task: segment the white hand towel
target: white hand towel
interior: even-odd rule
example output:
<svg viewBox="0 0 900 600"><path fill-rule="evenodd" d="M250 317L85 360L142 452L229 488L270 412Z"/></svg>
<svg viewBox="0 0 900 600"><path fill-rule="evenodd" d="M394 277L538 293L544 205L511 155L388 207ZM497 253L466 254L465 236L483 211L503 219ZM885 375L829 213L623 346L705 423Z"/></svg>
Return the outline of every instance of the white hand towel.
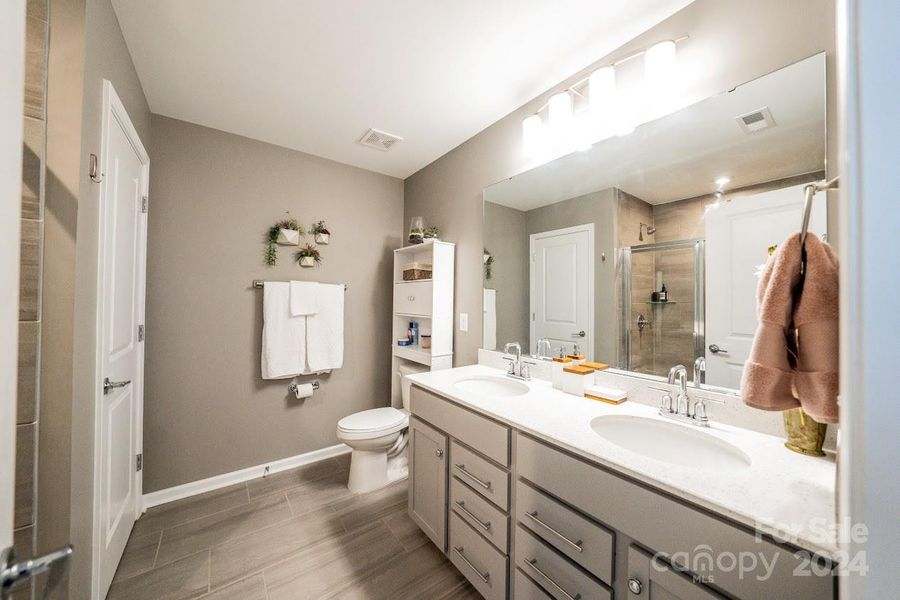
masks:
<svg viewBox="0 0 900 600"><path fill-rule="evenodd" d="M290 288L288 282L265 282L264 287L261 361L262 379L277 379L293 377L303 372L306 359L306 316L294 317L290 315L289 300Z"/></svg>
<svg viewBox="0 0 900 600"><path fill-rule="evenodd" d="M310 372L320 372L340 368L343 362L344 300L345 293L343 285L319 284L317 289L318 301L318 313L306 317L307 321L307 363Z"/></svg>
<svg viewBox="0 0 900 600"><path fill-rule="evenodd" d="M318 312L318 296L317 291L319 283L315 282L290 281L290 311L292 316L305 316L314 314Z"/></svg>

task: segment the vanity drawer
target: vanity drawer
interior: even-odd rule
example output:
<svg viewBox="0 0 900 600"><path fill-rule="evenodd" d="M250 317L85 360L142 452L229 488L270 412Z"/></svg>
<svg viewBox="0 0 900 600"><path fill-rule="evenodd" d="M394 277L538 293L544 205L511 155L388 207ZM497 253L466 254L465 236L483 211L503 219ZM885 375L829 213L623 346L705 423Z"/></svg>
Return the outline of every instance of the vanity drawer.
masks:
<svg viewBox="0 0 900 600"><path fill-rule="evenodd" d="M508 528L509 518L505 513L455 478L451 478L450 489L450 505L451 509L502 552L507 555L508 549Z"/></svg>
<svg viewBox="0 0 900 600"><path fill-rule="evenodd" d="M478 493L506 512L509 506L509 475L506 470L495 465L471 450L462 446L453 439L450 449L450 471L453 476L463 481Z"/></svg>
<svg viewBox="0 0 900 600"><path fill-rule="evenodd" d="M425 282L416 282L394 283L394 311L401 314L430 316L432 312L432 308L433 286L431 281Z"/></svg>
<svg viewBox="0 0 900 600"><path fill-rule="evenodd" d="M413 385L411 389L411 412L422 419L468 445L503 466L509 466L509 428L479 415L435 394Z"/></svg>
<svg viewBox="0 0 900 600"><path fill-rule="evenodd" d="M613 573L615 541L613 532L585 518L576 512L521 481L516 483L516 517L518 522L569 558L608 584L613 583Z"/></svg>
<svg viewBox="0 0 900 600"><path fill-rule="evenodd" d="M550 597L536 584L532 580L525 576L521 570L516 569L514 575L514 590L512 597L516 600L546 600Z"/></svg>
<svg viewBox="0 0 900 600"><path fill-rule="evenodd" d="M520 525L516 529L514 546L515 550L515 566L531 577L552 597L558 600L570 600L574 598L605 600L612 600L612 591L600 582L590 577Z"/></svg>
<svg viewBox="0 0 900 600"><path fill-rule="evenodd" d="M449 521L449 534L450 542L448 552L451 561L456 567L472 584L486 600L505 600L507 591L507 558L479 535L454 512L450 512Z"/></svg>
<svg viewBox="0 0 900 600"><path fill-rule="evenodd" d="M837 578L826 570L812 576L796 577L794 571L808 569L807 555L759 536L749 528L732 524L718 516L690 505L549 446L526 435L516 433L517 474L638 543L674 560L677 556L682 565L706 565L706 570L695 574L714 580L717 587L737 598L768 598L777 590L777 596L794 600L818 600L834 598ZM706 555L718 556L722 553L764 555L765 563L773 565L767 577L748 576L739 569L723 569L705 560Z"/></svg>

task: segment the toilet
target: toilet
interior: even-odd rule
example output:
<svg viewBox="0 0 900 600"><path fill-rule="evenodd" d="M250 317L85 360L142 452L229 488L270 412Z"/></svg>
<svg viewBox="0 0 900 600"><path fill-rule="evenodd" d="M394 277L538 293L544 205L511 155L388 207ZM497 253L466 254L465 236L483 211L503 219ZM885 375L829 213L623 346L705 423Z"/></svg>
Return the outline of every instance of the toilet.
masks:
<svg viewBox="0 0 900 600"><path fill-rule="evenodd" d="M383 487L408 476L408 463L406 454L409 413L410 375L427 369L400 365L399 370L402 401L402 409L391 407L376 408L355 413L341 419L337 426L337 436L340 441L351 447L352 451L348 488L355 493L363 493Z"/></svg>

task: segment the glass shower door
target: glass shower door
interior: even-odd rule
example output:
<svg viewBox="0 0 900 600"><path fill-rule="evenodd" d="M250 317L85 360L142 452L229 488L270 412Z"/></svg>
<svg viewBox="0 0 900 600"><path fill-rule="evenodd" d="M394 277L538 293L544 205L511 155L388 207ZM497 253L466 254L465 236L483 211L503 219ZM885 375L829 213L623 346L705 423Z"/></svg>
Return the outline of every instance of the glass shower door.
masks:
<svg viewBox="0 0 900 600"><path fill-rule="evenodd" d="M622 250L622 310L620 339L624 339L621 364L627 370L666 377L672 365L683 364L690 370L696 357L704 355L705 337L704 325L705 311L704 284L704 240L682 240L678 241L627 247ZM664 285L667 294L660 297Z"/></svg>

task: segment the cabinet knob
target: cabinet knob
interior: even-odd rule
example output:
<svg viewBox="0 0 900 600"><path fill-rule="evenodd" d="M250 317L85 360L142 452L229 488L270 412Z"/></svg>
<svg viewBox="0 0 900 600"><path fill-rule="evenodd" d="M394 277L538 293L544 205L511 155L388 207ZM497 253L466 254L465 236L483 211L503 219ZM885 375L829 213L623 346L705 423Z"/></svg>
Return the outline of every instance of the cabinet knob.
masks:
<svg viewBox="0 0 900 600"><path fill-rule="evenodd" d="M642 590L642 585L641 581L637 578L632 577L628 579L627 584L629 589L633 594L637 595L641 594Z"/></svg>
<svg viewBox="0 0 900 600"><path fill-rule="evenodd" d="M437 451L436 449L435 455L439 458L443 457L444 452L442 449L438 449Z"/></svg>

